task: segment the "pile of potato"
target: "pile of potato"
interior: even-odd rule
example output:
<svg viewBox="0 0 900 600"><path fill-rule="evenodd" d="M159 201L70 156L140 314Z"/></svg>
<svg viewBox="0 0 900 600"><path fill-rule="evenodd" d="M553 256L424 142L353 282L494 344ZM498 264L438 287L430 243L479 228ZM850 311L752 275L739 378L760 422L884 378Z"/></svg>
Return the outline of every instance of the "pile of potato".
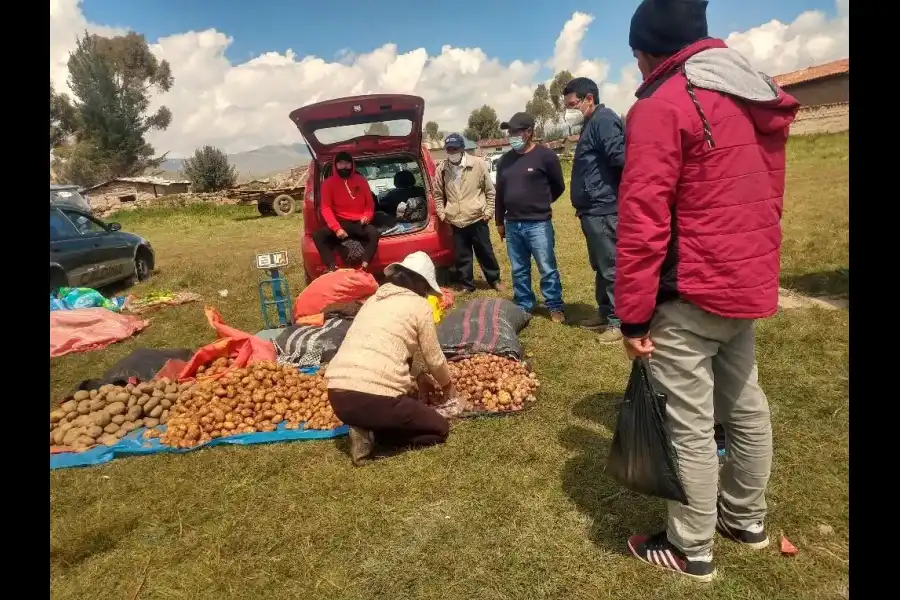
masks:
<svg viewBox="0 0 900 600"><path fill-rule="evenodd" d="M535 395L540 383L535 375L524 363L490 354L479 354L450 364L451 377L461 398L476 412L513 412L521 410L536 400ZM433 406L439 406L445 402L441 389L436 387L432 393L420 395L422 401Z"/></svg>
<svg viewBox="0 0 900 600"><path fill-rule="evenodd" d="M220 357L207 364L198 366L196 373L196 377L206 377L221 374L225 372L232 367L235 361L233 358L224 357Z"/></svg>
<svg viewBox="0 0 900 600"><path fill-rule="evenodd" d="M124 386L104 385L97 389L77 392L57 409L50 413L50 445L77 451L99 444L113 445L130 432L143 426L152 427L168 421L169 410L178 398L180 393L188 388L187 384L178 385L165 377L158 381Z"/></svg>
<svg viewBox="0 0 900 600"><path fill-rule="evenodd" d="M159 436L161 443L174 447L189 448L217 438L246 433L274 431L280 422L286 422L287 429L299 429L302 423L305 429L331 430L343 424L335 416L328 400L326 381L321 374L311 375L302 374L295 367L278 364L272 361L261 361L244 368L233 369L215 380L201 381L177 397L165 433L148 432L149 437Z"/></svg>

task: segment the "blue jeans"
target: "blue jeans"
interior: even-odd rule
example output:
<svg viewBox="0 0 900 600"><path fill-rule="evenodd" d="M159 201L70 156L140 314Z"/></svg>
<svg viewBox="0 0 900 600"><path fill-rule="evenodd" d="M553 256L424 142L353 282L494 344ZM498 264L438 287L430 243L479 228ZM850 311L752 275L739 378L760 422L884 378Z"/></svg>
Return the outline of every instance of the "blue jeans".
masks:
<svg viewBox="0 0 900 600"><path fill-rule="evenodd" d="M540 287L547 309L554 313L563 311L562 288L555 253L555 237L551 221L521 221L505 220L505 229L507 250L511 265L511 274L514 296L513 302L530 313L535 308L536 300L531 283L531 259L534 258L540 277Z"/></svg>
<svg viewBox="0 0 900 600"><path fill-rule="evenodd" d="M620 327L621 322L615 314L614 293L614 286L616 267L616 247L618 218L616 214L597 216L584 215L580 217L581 227L586 239L590 264L595 273L595 298L598 308L599 316L607 322L610 327Z"/></svg>

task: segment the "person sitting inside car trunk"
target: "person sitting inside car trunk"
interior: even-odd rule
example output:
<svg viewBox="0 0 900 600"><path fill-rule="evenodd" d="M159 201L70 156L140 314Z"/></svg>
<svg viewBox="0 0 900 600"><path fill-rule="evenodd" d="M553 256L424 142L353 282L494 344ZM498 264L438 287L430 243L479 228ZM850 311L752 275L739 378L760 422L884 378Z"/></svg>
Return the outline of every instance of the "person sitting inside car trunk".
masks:
<svg viewBox="0 0 900 600"><path fill-rule="evenodd" d="M375 203L371 190L366 179L355 171L353 158L347 152L340 152L335 156L331 175L323 181L321 192L321 214L326 226L314 232L312 237L320 256L329 271L337 270L335 252L344 240L351 239L359 241L364 247L360 267L365 270L371 262L376 252L380 235L377 229L371 224L374 215Z"/></svg>
<svg viewBox="0 0 900 600"><path fill-rule="evenodd" d="M378 210L396 218L398 221L406 221L406 212L413 213L417 211L404 211L398 215L398 208L402 204L407 205L409 201L415 198L421 198L422 208L426 208L426 216L428 211L424 204L425 198L425 190L420 186L416 185L416 179L414 174L408 170L402 170L395 174L393 181L394 185L394 189L387 192L379 201L377 205Z"/></svg>

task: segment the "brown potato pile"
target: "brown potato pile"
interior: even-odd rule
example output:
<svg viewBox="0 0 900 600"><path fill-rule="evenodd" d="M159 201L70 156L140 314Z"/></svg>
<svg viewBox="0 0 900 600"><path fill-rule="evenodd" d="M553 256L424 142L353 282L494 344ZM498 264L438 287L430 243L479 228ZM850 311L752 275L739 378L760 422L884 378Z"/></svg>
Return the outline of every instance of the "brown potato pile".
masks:
<svg viewBox="0 0 900 600"><path fill-rule="evenodd" d="M457 388L459 394L471 407L474 412L512 412L520 410L536 400L535 394L540 384L536 376L524 363L490 354L479 354L472 357L449 363L452 379ZM444 403L443 393L436 387L435 392L421 399L429 405L436 406Z"/></svg>
<svg viewBox="0 0 900 600"><path fill-rule="evenodd" d="M77 392L57 409L50 413L50 445L64 447L75 451L85 449L99 443L113 445L128 433L143 426L150 427L167 422L170 408L178 398L180 392L188 388L189 384L178 385L166 377L157 381L124 386L104 385L94 390Z"/></svg>
<svg viewBox="0 0 900 600"><path fill-rule="evenodd" d="M196 377L202 377L216 375L226 372L230 368L232 367L235 361L233 358L220 357L205 365L198 366L196 372Z"/></svg>
<svg viewBox="0 0 900 600"><path fill-rule="evenodd" d="M148 432L148 437L159 436L162 443L174 447L189 448L214 439L236 434L273 431L284 420L287 429L299 429L303 422L305 429L331 430L343 424L335 416L328 399L326 382L322 374L307 375L290 366L279 365L272 361L261 361L244 368L234 369L214 381L199 382L180 396L172 409L172 416L167 425L167 431L160 435L157 431Z"/></svg>

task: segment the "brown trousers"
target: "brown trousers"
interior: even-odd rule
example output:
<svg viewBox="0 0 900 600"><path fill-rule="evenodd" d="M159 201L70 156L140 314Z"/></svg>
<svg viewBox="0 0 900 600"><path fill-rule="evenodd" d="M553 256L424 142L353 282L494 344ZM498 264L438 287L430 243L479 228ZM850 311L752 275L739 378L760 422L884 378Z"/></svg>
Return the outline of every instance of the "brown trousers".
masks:
<svg viewBox="0 0 900 600"><path fill-rule="evenodd" d="M390 447L427 446L443 443L449 435L449 422L432 408L411 397L390 397L345 390L329 389L329 399L336 416L343 422L348 425L372 431L377 444Z"/></svg>

